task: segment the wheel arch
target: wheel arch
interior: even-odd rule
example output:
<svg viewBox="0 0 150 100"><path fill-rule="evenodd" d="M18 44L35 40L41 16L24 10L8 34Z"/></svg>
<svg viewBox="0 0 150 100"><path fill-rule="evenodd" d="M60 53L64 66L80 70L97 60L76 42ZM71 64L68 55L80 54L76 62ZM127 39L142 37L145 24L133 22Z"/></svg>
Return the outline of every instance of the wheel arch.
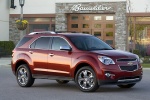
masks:
<svg viewBox="0 0 150 100"><path fill-rule="evenodd" d="M93 65L90 64L85 62L81 62L83 63L78 64L75 69L74 72L73 78L74 77L75 78L77 71L81 68L87 66L93 69L95 73L96 74L97 74L97 72L95 68L91 66ZM97 76L98 75L96 75L96 76Z"/></svg>
<svg viewBox="0 0 150 100"><path fill-rule="evenodd" d="M23 64L27 64L29 66L29 64L24 60L21 60L17 61L15 69L15 74L19 66ZM28 67L30 70L31 70L29 67Z"/></svg>

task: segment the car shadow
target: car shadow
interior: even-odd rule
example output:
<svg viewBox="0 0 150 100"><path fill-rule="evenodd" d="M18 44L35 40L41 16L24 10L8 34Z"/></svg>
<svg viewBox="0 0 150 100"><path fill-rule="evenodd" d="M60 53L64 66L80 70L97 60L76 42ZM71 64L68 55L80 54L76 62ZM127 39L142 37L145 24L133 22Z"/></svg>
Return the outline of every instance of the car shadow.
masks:
<svg viewBox="0 0 150 100"><path fill-rule="evenodd" d="M45 82L47 83L40 83L42 82L38 83L36 83L31 87L34 88L39 88L42 89L40 88L46 89L59 90L70 91L74 91L79 92L80 91L76 84L74 82L70 82L66 84L60 84L54 81L55 82L49 82L51 83ZM127 88L119 88L118 86L112 85L107 85L103 86L100 86L98 90L93 93L100 93L98 92L104 93L119 92L119 93L122 92L130 92L128 91L132 92L140 90L138 87L129 88L125 89Z"/></svg>

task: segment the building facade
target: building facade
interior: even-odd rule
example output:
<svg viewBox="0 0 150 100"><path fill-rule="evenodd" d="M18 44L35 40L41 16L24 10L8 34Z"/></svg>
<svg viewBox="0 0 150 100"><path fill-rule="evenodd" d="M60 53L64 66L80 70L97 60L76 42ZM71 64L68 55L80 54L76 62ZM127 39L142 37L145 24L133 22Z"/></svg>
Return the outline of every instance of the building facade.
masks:
<svg viewBox="0 0 150 100"><path fill-rule="evenodd" d="M0 13L1 11L0 20L0 41L9 41L9 9L10 9L8 0L0 0Z"/></svg>
<svg viewBox="0 0 150 100"><path fill-rule="evenodd" d="M33 1L27 0L25 1L24 10L24 19L28 20L29 22L28 28L24 31L23 32L18 30L17 29L15 25L15 21L20 18L20 11L19 0L17 1L15 0L16 9L10 9L9 26L9 40L14 41L14 43L16 43L26 34L33 31L44 31L48 30L53 31L63 31L80 32L94 35L96 36L117 49L124 50L136 49L136 45L137 41L136 40L137 35L131 35L131 30L136 30L136 28L131 28L131 23L134 23L134 27L136 27L135 21L133 21L138 15L137 14L141 14L141 10L143 17L145 14L147 19L150 15L149 11L150 9L147 4L150 3L148 0L141 1L137 2L141 4L140 10L139 8L136 0L130 0L133 2L129 2L129 0L116 0L115 1L111 0L85 0L72 0L73 1L67 0L52 0L43 2L43 0L31 0ZM146 33L145 37L148 34L149 30L148 26L141 31ZM130 16L135 14L132 13L136 13L136 14L137 16ZM140 18L141 23L143 22ZM140 11L140 13L136 12ZM149 22L148 24L145 25L149 25ZM35 4L36 1L36 6Z"/></svg>

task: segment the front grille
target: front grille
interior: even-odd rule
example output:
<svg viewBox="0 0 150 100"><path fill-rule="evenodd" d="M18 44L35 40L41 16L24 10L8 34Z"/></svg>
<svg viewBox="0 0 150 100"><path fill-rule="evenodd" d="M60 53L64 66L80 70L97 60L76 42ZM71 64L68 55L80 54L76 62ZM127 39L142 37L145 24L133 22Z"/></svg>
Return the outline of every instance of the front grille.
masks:
<svg viewBox="0 0 150 100"><path fill-rule="evenodd" d="M134 71L138 69L138 66L136 65L132 65L134 66L120 66L120 69L124 71Z"/></svg>
<svg viewBox="0 0 150 100"><path fill-rule="evenodd" d="M124 62L135 61L138 59L134 58L120 58L122 59L117 59L118 62Z"/></svg>

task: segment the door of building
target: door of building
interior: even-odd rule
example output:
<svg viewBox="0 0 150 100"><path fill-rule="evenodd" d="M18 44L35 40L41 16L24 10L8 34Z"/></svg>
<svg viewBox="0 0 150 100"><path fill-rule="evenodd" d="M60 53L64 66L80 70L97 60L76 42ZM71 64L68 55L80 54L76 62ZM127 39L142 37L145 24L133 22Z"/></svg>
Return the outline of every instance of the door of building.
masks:
<svg viewBox="0 0 150 100"><path fill-rule="evenodd" d="M110 45L114 47L115 39L115 27L114 14L68 14L68 31L75 32L80 32L93 35L96 36L104 41Z"/></svg>

